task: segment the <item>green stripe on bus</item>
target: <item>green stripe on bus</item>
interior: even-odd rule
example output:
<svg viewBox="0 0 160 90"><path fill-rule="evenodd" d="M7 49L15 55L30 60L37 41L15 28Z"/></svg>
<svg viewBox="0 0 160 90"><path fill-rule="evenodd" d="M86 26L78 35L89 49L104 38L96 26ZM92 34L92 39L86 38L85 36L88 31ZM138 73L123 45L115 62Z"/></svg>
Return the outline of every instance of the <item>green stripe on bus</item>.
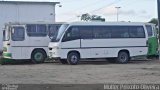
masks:
<svg viewBox="0 0 160 90"><path fill-rule="evenodd" d="M11 53L3 52L3 58L11 58L12 56L12 54Z"/></svg>

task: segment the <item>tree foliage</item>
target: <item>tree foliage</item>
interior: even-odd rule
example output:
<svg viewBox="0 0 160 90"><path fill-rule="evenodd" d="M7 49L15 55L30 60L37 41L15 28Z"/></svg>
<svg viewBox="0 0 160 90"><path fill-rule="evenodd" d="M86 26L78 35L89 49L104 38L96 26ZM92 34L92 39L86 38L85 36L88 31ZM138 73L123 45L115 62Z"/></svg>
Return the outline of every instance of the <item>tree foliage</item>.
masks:
<svg viewBox="0 0 160 90"><path fill-rule="evenodd" d="M86 14L82 14L81 16L81 20L84 21L90 21L91 20L91 16L87 13Z"/></svg>
<svg viewBox="0 0 160 90"><path fill-rule="evenodd" d="M103 21L104 23L105 19L105 18L100 17L102 16L95 15L91 15L87 13L81 15L81 20L84 21Z"/></svg>
<svg viewBox="0 0 160 90"><path fill-rule="evenodd" d="M153 18L148 22L151 23L156 24L157 27L158 24L158 19L157 18Z"/></svg>

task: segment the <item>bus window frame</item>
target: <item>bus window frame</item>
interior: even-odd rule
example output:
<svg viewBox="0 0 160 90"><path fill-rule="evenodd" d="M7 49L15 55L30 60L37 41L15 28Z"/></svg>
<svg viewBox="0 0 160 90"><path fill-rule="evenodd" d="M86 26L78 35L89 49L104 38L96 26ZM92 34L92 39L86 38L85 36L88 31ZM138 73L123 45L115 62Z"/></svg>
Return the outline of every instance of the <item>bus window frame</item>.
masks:
<svg viewBox="0 0 160 90"><path fill-rule="evenodd" d="M48 35L48 28L47 24L26 24L26 33L28 37L47 37ZM46 32L44 34L46 35L35 35L35 33L37 33L38 29L37 30L38 26L40 26L41 25L45 26L46 31L45 29ZM36 28L35 29L36 32L30 32L28 30L28 25L35 25ZM33 33L34 33L34 34L33 35ZM32 35L29 35L30 34Z"/></svg>

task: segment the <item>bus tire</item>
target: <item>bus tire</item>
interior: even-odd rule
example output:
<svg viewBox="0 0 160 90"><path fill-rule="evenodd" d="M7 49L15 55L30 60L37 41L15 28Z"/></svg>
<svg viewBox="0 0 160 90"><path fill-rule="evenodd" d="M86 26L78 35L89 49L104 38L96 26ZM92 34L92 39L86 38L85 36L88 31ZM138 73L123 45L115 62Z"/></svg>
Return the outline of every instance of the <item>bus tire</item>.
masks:
<svg viewBox="0 0 160 90"><path fill-rule="evenodd" d="M6 65L6 64L5 60L1 59L0 64L2 65Z"/></svg>
<svg viewBox="0 0 160 90"><path fill-rule="evenodd" d="M33 51L31 55L31 59L34 64L43 63L47 57L46 53L42 50L40 49L36 49L38 50Z"/></svg>
<svg viewBox="0 0 160 90"><path fill-rule="evenodd" d="M118 56L116 60L116 63L123 64L124 64L128 63L129 59L129 54L128 53L124 51L120 51L118 54Z"/></svg>
<svg viewBox="0 0 160 90"><path fill-rule="evenodd" d="M75 52L72 52L68 54L67 59L68 64L73 65L77 65L79 62L80 58L79 54Z"/></svg>
<svg viewBox="0 0 160 90"><path fill-rule="evenodd" d="M67 64L68 63L66 59L59 59L59 61L63 64Z"/></svg>

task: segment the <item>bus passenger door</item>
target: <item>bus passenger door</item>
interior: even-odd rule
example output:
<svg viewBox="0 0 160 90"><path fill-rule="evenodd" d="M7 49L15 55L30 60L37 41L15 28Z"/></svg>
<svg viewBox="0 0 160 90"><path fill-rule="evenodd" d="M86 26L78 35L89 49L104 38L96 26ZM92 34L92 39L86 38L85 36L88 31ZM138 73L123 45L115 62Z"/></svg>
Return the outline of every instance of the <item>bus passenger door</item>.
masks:
<svg viewBox="0 0 160 90"><path fill-rule="evenodd" d="M88 26L82 26L80 29L81 42L80 40L81 44L81 50L82 54L81 57L84 58L91 58L92 56L92 52L93 54L92 49L93 48L92 45L94 45L93 40L92 32L93 33L92 27Z"/></svg>
<svg viewBox="0 0 160 90"><path fill-rule="evenodd" d="M12 50L11 48L12 54L12 58L15 59L23 59L22 54L22 48L24 45L25 35L25 31L23 26L14 26L13 28L12 26L11 37L11 44Z"/></svg>

